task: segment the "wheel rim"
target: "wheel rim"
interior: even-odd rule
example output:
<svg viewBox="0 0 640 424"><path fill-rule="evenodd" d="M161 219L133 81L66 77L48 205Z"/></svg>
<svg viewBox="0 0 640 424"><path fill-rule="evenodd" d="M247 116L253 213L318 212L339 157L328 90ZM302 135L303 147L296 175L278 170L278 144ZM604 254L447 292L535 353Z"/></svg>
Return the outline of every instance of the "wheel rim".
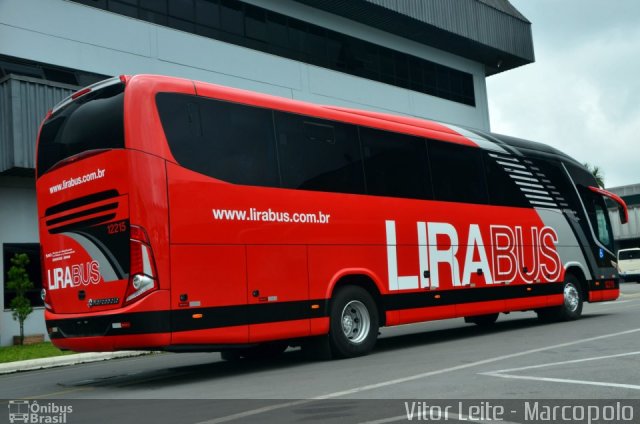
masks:
<svg viewBox="0 0 640 424"><path fill-rule="evenodd" d="M565 305L569 311L574 312L578 309L580 296L578 291L576 287L572 284L566 284L564 288L564 301Z"/></svg>
<svg viewBox="0 0 640 424"><path fill-rule="evenodd" d="M343 333L350 342L356 344L362 343L367 337L369 333L371 324L369 313L366 307L361 301L353 300L346 304L342 311L341 318L341 324Z"/></svg>

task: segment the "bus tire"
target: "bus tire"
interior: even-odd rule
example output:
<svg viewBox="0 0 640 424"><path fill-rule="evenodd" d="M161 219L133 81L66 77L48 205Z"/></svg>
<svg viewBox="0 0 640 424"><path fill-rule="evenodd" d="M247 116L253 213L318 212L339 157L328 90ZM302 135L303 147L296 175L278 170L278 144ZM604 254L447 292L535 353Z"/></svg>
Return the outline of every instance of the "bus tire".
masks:
<svg viewBox="0 0 640 424"><path fill-rule="evenodd" d="M481 327L488 327L494 325L498 318L499 313L488 314L475 316L466 317L464 318L466 323L470 323L475 324Z"/></svg>
<svg viewBox="0 0 640 424"><path fill-rule="evenodd" d="M584 296L579 279L572 274L566 273L563 291L563 296L564 300L562 305L555 307L541 309L537 311L539 319L546 322L553 321L569 321L578 319L581 315L584 301Z"/></svg>
<svg viewBox="0 0 640 424"><path fill-rule="evenodd" d="M371 351L376 343L379 326L378 310L372 296L364 289L358 286L349 285L338 289L332 300L330 310L330 320L329 343L332 355L336 358L347 358L365 355Z"/></svg>

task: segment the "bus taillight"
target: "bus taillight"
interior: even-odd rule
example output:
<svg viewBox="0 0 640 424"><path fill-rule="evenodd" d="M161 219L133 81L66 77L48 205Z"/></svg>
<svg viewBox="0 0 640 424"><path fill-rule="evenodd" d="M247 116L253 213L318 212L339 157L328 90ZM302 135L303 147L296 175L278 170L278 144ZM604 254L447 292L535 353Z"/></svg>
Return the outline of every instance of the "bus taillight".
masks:
<svg viewBox="0 0 640 424"><path fill-rule="evenodd" d="M43 302L44 306L47 310L53 311L51 303L50 295L44 286L44 282L49 280L47 278L47 273L45 265L44 256L43 252L41 247L40 252L41 278L42 283L43 281L43 288L41 289L40 296Z"/></svg>
<svg viewBox="0 0 640 424"><path fill-rule="evenodd" d="M154 256L146 232L142 227L131 225L130 246L130 257L131 261L129 282L125 298L125 304L135 301L157 289L156 273Z"/></svg>

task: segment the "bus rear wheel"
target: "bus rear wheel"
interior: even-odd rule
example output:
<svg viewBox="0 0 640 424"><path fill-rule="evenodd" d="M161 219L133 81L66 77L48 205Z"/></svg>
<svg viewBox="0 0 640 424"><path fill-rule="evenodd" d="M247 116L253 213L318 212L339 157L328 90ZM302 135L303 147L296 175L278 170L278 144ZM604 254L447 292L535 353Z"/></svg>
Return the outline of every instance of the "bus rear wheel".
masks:
<svg viewBox="0 0 640 424"><path fill-rule="evenodd" d="M541 309L537 311L539 319L543 321L568 321L578 319L581 315L583 307L584 296L579 279L572 274L566 274L563 290L563 304L555 307Z"/></svg>
<svg viewBox="0 0 640 424"><path fill-rule="evenodd" d="M339 289L332 300L330 311L330 323L329 342L332 355L338 358L349 358L368 354L373 348L377 339L379 324L377 307L371 295L363 288L356 286L346 286Z"/></svg>

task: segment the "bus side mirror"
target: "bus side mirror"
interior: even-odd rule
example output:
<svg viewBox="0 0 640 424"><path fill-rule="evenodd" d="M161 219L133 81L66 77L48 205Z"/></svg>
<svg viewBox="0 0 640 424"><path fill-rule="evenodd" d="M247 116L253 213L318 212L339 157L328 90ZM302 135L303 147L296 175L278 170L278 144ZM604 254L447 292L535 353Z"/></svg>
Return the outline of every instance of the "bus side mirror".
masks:
<svg viewBox="0 0 640 424"><path fill-rule="evenodd" d="M628 221L628 209L626 204L622 198L617 195L613 193L598 187L589 186L588 188L592 191L599 194L609 198L617 204L618 208L619 217L622 224L626 224Z"/></svg>

